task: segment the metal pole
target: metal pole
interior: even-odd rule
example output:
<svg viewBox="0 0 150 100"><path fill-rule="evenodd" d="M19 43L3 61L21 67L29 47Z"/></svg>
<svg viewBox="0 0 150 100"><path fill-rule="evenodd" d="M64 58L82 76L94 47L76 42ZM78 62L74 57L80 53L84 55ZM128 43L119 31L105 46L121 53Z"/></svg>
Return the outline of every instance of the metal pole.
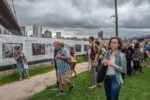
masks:
<svg viewBox="0 0 150 100"><path fill-rule="evenodd" d="M116 37L118 37L118 9L117 4L117 0L115 0L115 24L116 28L115 26L116 33Z"/></svg>

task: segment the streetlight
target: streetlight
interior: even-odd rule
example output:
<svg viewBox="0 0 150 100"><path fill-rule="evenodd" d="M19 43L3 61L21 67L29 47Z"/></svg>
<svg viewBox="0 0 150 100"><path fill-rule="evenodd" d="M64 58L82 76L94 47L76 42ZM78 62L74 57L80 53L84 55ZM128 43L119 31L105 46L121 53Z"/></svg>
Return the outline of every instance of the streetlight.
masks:
<svg viewBox="0 0 150 100"><path fill-rule="evenodd" d="M115 0L115 24L116 28L115 26L116 33L116 37L118 37L118 9L117 4L117 0Z"/></svg>

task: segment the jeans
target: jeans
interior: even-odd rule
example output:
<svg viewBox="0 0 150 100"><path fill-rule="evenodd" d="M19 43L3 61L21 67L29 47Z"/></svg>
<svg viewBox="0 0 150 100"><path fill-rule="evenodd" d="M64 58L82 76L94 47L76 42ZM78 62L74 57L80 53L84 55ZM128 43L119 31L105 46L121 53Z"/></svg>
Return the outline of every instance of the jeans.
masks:
<svg viewBox="0 0 150 100"><path fill-rule="evenodd" d="M134 63L133 70L135 71L139 70L140 66L140 62L138 61L133 61Z"/></svg>
<svg viewBox="0 0 150 100"><path fill-rule="evenodd" d="M19 76L22 77L23 76L22 73L23 73L25 77L29 75L28 73L28 69L24 69L24 62L17 62L17 68Z"/></svg>
<svg viewBox="0 0 150 100"><path fill-rule="evenodd" d="M121 84L119 84L117 80L115 75L106 75L106 77L104 83L105 91L107 99L108 100L119 100L119 94L121 86Z"/></svg>
<svg viewBox="0 0 150 100"><path fill-rule="evenodd" d="M90 64L92 64L91 68L92 76L93 85L96 85L97 81L97 77L96 66L93 66L93 60L92 63Z"/></svg>
<svg viewBox="0 0 150 100"><path fill-rule="evenodd" d="M92 59L88 58L88 67L91 67L91 60Z"/></svg>

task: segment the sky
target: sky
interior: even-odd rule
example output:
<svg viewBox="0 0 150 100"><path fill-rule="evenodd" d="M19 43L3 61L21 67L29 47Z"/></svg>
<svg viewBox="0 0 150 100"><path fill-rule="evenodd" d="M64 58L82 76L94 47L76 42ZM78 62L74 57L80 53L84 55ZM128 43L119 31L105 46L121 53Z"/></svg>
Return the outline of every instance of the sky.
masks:
<svg viewBox="0 0 150 100"><path fill-rule="evenodd" d="M29 34L33 33L32 32L32 25L35 24L39 23L43 25L43 31L48 29L52 31L53 33L59 31L63 32L63 36L72 36L83 37L87 37L91 35L96 36L99 31L103 30L104 34L104 37L110 37L115 35L115 18L110 16L115 15L114 8L114 0L14 0L14 3L16 12L16 16L18 21L21 26L26 26ZM149 23L150 15L150 0L118 0L118 4L119 26L119 36L125 38L145 35L150 34L150 21ZM8 0L10 4L12 8L12 4L11 0Z"/></svg>

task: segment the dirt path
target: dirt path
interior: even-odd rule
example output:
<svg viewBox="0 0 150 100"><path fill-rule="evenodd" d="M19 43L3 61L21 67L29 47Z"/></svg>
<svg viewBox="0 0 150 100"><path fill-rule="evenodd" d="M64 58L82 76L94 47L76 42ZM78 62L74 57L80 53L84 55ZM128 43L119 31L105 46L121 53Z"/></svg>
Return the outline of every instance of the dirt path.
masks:
<svg viewBox="0 0 150 100"><path fill-rule="evenodd" d="M0 100L27 100L29 98L34 94L39 92L46 88L49 85L51 85L55 84L56 80L55 71L51 71L51 72L35 76L30 79L21 81L18 81L11 83L1 86L0 87ZM87 63L81 63L83 64L78 64L76 68L77 72L79 73L83 72L87 70Z"/></svg>

